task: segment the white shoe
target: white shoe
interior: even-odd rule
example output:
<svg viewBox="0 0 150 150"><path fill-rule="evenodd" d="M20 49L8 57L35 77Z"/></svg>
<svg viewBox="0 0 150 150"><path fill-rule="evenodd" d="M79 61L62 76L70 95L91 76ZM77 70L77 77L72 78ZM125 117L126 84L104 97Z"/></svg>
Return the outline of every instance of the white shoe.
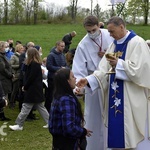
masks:
<svg viewBox="0 0 150 150"><path fill-rule="evenodd" d="M23 126L15 125L9 125L9 128L15 131L19 130L23 130Z"/></svg>
<svg viewBox="0 0 150 150"><path fill-rule="evenodd" d="M48 124L47 124L42 127L44 128L48 128Z"/></svg>

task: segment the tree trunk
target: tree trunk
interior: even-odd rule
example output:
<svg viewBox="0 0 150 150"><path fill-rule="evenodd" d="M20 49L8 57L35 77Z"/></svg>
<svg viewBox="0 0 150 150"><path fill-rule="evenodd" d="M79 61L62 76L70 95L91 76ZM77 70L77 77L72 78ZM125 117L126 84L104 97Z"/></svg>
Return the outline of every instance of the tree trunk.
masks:
<svg viewBox="0 0 150 150"><path fill-rule="evenodd" d="M38 8L38 0L34 0L34 24L37 24L37 20Z"/></svg>
<svg viewBox="0 0 150 150"><path fill-rule="evenodd" d="M70 4L71 12L71 17L73 22L76 22L76 18L77 10L77 6L78 0L71 0L71 6Z"/></svg>
<svg viewBox="0 0 150 150"><path fill-rule="evenodd" d="M148 25L148 21L149 7L149 0L144 0L144 24L147 25Z"/></svg>
<svg viewBox="0 0 150 150"><path fill-rule="evenodd" d="M8 22L8 0L4 0L4 24L7 24Z"/></svg>

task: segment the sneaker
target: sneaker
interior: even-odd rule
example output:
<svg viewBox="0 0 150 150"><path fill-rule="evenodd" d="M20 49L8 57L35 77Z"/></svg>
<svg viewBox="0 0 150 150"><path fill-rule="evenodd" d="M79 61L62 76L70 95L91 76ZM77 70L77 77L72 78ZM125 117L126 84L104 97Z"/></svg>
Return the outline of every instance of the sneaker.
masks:
<svg viewBox="0 0 150 150"><path fill-rule="evenodd" d="M44 128L48 128L48 124L47 124L42 127Z"/></svg>
<svg viewBox="0 0 150 150"><path fill-rule="evenodd" d="M15 125L9 125L9 128L15 131L18 130L23 130L23 126Z"/></svg>

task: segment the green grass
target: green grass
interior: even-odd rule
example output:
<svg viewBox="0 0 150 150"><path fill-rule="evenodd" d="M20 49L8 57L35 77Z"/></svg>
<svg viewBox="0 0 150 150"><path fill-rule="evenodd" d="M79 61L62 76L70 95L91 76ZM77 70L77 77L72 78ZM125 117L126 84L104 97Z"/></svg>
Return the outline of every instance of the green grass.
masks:
<svg viewBox="0 0 150 150"><path fill-rule="evenodd" d="M85 32L84 28L80 25L69 24L65 25L59 24L54 25L50 24L51 25L28 25L30 26L22 25L13 26L15 25L5 26L4 25L0 26L0 34L1 32L0 40L6 40L10 38L14 39L14 43L16 40L20 40L24 44L30 41L33 41L36 45L40 45L42 47L43 51L43 55L46 57L49 52L50 49L54 46L57 41L62 39L62 38L65 34L70 32L74 30L77 32L77 36L73 38L73 41L71 45L71 48L75 48L82 37L84 36Z"/></svg>
<svg viewBox="0 0 150 150"><path fill-rule="evenodd" d="M22 131L13 131L9 129L8 125L12 125L15 124L15 120L19 113L18 107L17 105L15 109L13 109L5 108L5 112L6 116L12 119L12 120L7 123L7 127L4 130L5 134L6 133L8 134L5 136L0 135L0 149L3 150L50 150L51 148L52 140L51 135L48 130L49 129L45 129L41 126L45 125L45 123L39 114L38 111L35 111L36 116L39 117L39 120L29 121L31 122L25 121L24 126L24 130ZM0 121L0 126L5 122Z"/></svg>
<svg viewBox="0 0 150 150"><path fill-rule="evenodd" d="M45 125L45 123L38 112L39 111L36 111L34 112L39 119L39 120L30 121L25 121L23 131L14 131L10 130L8 126L10 125L14 125L15 124L15 120L19 113L18 104L18 102L15 108L16 109L9 109L7 106L4 110L6 117L8 117L12 119L12 120L7 123L5 128L4 131L7 135L6 136L2 136L0 133L0 150L51 150L52 144L52 139L51 135L48 130L43 128L43 125ZM82 111L83 109L84 104L82 99L80 99L80 101L82 105ZM0 127L6 122L0 121Z"/></svg>
<svg viewBox="0 0 150 150"><path fill-rule="evenodd" d="M30 41L33 41L36 45L40 45L42 47L43 51L43 57L48 55L50 49L54 46L55 46L56 41L61 40L64 35L74 30L77 32L77 36L73 38L71 46L71 48L75 48L86 32L82 25L83 24L64 24L66 25L60 24L47 24L43 25L0 25L0 31L1 35L0 38L1 42L2 40L6 41L7 39L12 38L14 41L19 40L24 44ZM150 39L150 31L149 33L150 26L135 26L131 25L126 27L129 28L127 29L133 30L139 35L143 37L146 41L146 39Z"/></svg>
<svg viewBox="0 0 150 150"><path fill-rule="evenodd" d="M145 40L150 39L150 26L144 26L136 25L138 26L134 25L136 26L131 25L133 26L130 25L126 27L130 30L133 30L136 34L144 38Z"/></svg>
<svg viewBox="0 0 150 150"><path fill-rule="evenodd" d="M50 49L55 45L56 41L61 40L64 34L74 30L77 32L77 36L73 38L73 43L71 44L71 48L72 48L76 47L79 42L85 34L86 32L81 24L64 24L66 25L61 24L53 25L55 24L52 24L48 25L32 25L28 26L24 25L11 25L7 26L1 25L0 28L0 41L5 41L11 37L14 41L19 40L24 44L27 42L31 41L35 42L36 45L40 45L42 47L43 51L43 57L47 56L49 52ZM43 129L42 126L46 124L44 122L37 111L35 112L36 114L40 119L32 122L25 122L23 131L11 131L8 127L8 125L16 123L15 122L15 120L19 112L18 107L18 105L14 110L8 109L10 108L5 108L5 112L7 117L11 118L12 120L8 122L7 127L3 130L8 134L5 137L0 135L0 150L50 150L51 148L52 139L48 129ZM134 30L137 34L141 36L146 40L146 39L150 39L150 31L149 33L150 26L127 26L127 30L128 29ZM4 122L0 121L0 128L3 123ZM0 134L1 132L1 127L0 129ZM2 141L3 139L4 137L4 141ZM83 107L83 102L82 105Z"/></svg>

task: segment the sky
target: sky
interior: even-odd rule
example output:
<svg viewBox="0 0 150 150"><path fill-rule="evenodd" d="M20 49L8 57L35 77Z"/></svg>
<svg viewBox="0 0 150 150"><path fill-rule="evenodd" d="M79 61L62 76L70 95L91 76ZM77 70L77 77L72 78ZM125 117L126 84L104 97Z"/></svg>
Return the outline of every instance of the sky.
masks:
<svg viewBox="0 0 150 150"><path fill-rule="evenodd" d="M109 8L110 7L112 6L107 6L111 4L110 1L111 0L93 0L93 7L95 7L97 3L99 4L103 11L104 10L105 10ZM64 6L64 7L69 5L70 4L70 0L45 0L46 3L54 3L55 5ZM78 0L78 6L80 6L84 8L91 8L91 0Z"/></svg>

